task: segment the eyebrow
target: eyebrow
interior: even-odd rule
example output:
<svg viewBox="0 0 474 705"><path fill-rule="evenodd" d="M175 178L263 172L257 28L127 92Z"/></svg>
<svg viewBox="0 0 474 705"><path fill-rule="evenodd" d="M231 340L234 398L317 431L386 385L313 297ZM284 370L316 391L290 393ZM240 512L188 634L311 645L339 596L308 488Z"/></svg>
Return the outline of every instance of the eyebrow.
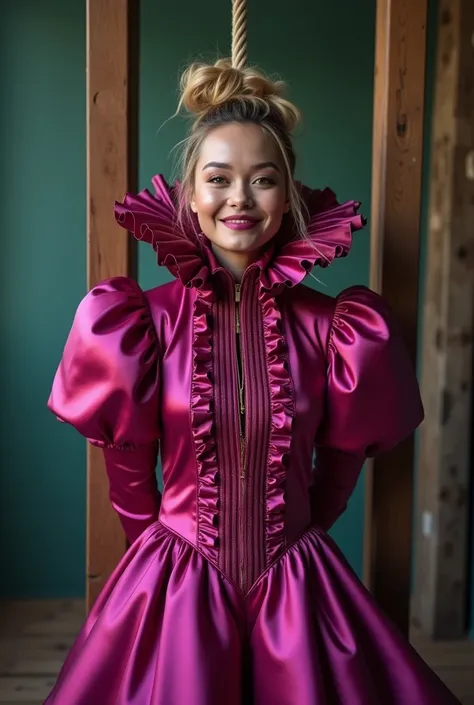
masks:
<svg viewBox="0 0 474 705"><path fill-rule="evenodd" d="M216 168L232 170L232 166L230 164L222 162L217 162L213 161L208 163L203 167L202 171L203 171L209 168ZM272 168L279 172L280 170L277 164L272 161L265 161L267 162L262 162L253 166L252 169L255 170L272 167Z"/></svg>

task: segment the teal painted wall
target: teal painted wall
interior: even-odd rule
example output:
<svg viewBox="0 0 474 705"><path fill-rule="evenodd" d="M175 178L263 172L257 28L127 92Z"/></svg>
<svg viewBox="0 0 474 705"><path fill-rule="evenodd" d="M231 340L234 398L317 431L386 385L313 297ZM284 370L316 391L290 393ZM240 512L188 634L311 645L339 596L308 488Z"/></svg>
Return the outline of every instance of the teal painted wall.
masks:
<svg viewBox="0 0 474 705"><path fill-rule="evenodd" d="M61 427L45 408L52 376L77 304L86 287L85 218L85 20L83 2L18 0L3 4L0 25L0 151L1 313L2 338L0 352L1 420L0 431L1 466L0 479L0 595L23 596L79 595L83 593L85 528L84 521L85 491L85 444L71 428Z"/></svg>

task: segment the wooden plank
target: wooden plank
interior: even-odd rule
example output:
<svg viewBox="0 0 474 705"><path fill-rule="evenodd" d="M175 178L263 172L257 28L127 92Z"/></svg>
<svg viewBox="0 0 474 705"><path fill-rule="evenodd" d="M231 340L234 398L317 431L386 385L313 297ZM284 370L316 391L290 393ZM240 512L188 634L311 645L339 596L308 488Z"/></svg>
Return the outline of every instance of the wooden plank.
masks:
<svg viewBox="0 0 474 705"><path fill-rule="evenodd" d="M390 29L390 3L378 0L376 7L376 30L374 76L372 156L371 210L370 231L370 287L377 292L382 292L382 252L385 215L386 189L385 178L387 158L387 122L389 110L389 87L390 47L389 43ZM374 543L372 515L373 507L373 461L366 461L364 546L363 559L363 579L368 589L372 588L372 565L374 558L373 551Z"/></svg>
<svg viewBox="0 0 474 705"><path fill-rule="evenodd" d="M423 364L422 387L426 408L426 418L420 436L417 540L418 544L415 586L415 619L425 634L434 638L457 638L466 633L467 620L469 520L469 486L472 421L471 408L473 391L472 374L474 319L474 57L472 41L474 34L474 3L470 0L441 0L439 11L434 115L433 120L429 215L428 254L423 331Z"/></svg>
<svg viewBox="0 0 474 705"><path fill-rule="evenodd" d="M77 634L84 620L85 613L83 600L66 600L10 601L6 600L0 602L0 638L6 638L26 636L45 636L53 634L68 636Z"/></svg>
<svg viewBox="0 0 474 705"><path fill-rule="evenodd" d="M454 641L434 641L427 637L416 627L412 627L410 636L412 644L425 661L455 695L463 705L474 705L474 642L467 639L462 639Z"/></svg>
<svg viewBox="0 0 474 705"><path fill-rule="evenodd" d="M40 699L32 701L30 700L22 700L20 701L22 705L44 705L44 699L38 700ZM1 705L15 705L15 701L4 701L0 700ZM1 686L1 682L0 684L0 698L2 694Z"/></svg>
<svg viewBox="0 0 474 705"><path fill-rule="evenodd" d="M473 662L474 664L474 649L467 640L459 640L459 642L431 642L426 640L424 641L420 640L411 642L418 653L429 663L431 668L435 670L439 668L465 669L470 671L474 680ZM433 643L438 648L433 647Z"/></svg>
<svg viewBox="0 0 474 705"><path fill-rule="evenodd" d="M136 189L137 179L136 119L138 82L138 3L133 0L87 0L87 7L87 146L88 216L87 231L88 253L88 286L91 287L104 278L117 275L135 275L135 259L132 239L115 224L113 217L113 201L121 199L126 191ZM87 605L89 609L126 549L126 542L117 518L110 505L107 480L101 451L88 445L87 458L88 471L87 516Z"/></svg>
<svg viewBox="0 0 474 705"><path fill-rule="evenodd" d="M19 678L44 677L48 677L55 676L60 670L64 662L65 658L46 657L47 655L39 654L35 659L27 659L20 655L15 658L11 658L0 665L0 678L6 678L15 677Z"/></svg>
<svg viewBox="0 0 474 705"><path fill-rule="evenodd" d="M371 234L371 286L382 294L391 306L398 321L414 362L416 357L422 167L427 0L378 0L377 5L373 132L373 148ZM364 579L378 602L404 633L408 634L409 619L412 523L413 477L414 454L412 438L392 452L372 462L367 470Z"/></svg>
<svg viewBox="0 0 474 705"><path fill-rule="evenodd" d="M2 705L7 704L12 705L18 703L36 702L43 703L46 698L55 684L56 678L48 676L35 676L33 677L20 678L14 677L0 678L0 702Z"/></svg>
<svg viewBox="0 0 474 705"><path fill-rule="evenodd" d="M2 672L8 669L11 662L19 657L29 661L54 661L59 659L63 662L67 653L71 647L78 632L74 634L66 635L60 633L56 633L43 635L18 635L0 636L0 669Z"/></svg>
<svg viewBox="0 0 474 705"><path fill-rule="evenodd" d="M25 705L40 705L49 693L54 684L58 673L84 619L84 602L77 600L28 600L16 601L2 600L0 604L0 701L2 705L18 703Z"/></svg>

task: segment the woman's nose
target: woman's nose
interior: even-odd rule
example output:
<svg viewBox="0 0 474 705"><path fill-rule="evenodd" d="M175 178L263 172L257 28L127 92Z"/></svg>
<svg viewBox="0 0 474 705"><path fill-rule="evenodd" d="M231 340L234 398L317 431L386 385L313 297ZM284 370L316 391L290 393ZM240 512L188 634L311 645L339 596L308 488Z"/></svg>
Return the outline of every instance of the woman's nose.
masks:
<svg viewBox="0 0 474 705"><path fill-rule="evenodd" d="M249 208L253 206L253 198L250 189L246 184L242 183L235 183L233 186L230 194L228 200L229 205L236 208Z"/></svg>

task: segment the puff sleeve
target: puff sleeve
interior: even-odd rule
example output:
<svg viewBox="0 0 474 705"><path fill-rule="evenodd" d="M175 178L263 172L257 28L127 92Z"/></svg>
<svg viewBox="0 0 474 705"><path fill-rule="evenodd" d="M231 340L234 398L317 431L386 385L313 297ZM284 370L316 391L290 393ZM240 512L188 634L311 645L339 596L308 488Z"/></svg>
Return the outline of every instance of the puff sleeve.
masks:
<svg viewBox="0 0 474 705"><path fill-rule="evenodd" d="M111 502L118 514L128 539L132 542L151 524L158 519L160 501L155 472L159 440L159 356L157 336L145 296L137 284L126 277L118 277L106 281L92 289L80 303L53 384L48 404L49 409L62 421L72 425L93 444L102 448L109 481Z"/></svg>
<svg viewBox="0 0 474 705"><path fill-rule="evenodd" d="M341 293L337 299L327 347L327 394L324 420L316 439L316 460L311 491L313 521L327 530L345 509L348 500L356 484L365 459L390 450L410 435L423 420L423 409L414 368L390 309L381 297L364 287L353 287Z"/></svg>

